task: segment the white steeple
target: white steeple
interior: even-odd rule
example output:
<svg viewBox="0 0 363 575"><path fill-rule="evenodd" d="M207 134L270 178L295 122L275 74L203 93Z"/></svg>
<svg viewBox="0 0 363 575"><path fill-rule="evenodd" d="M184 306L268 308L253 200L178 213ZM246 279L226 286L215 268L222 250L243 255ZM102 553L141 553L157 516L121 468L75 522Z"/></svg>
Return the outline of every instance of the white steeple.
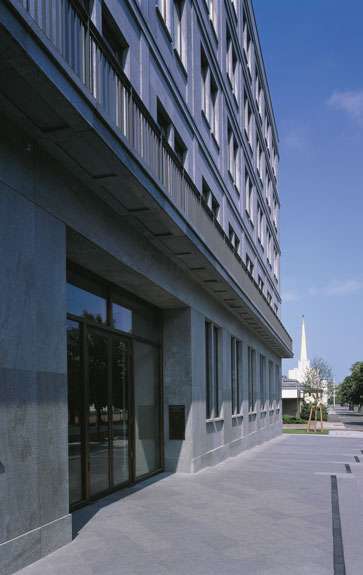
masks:
<svg viewBox="0 0 363 575"><path fill-rule="evenodd" d="M306 339L305 333L304 314L302 317L302 329L301 348L301 352L300 361L307 361Z"/></svg>
<svg viewBox="0 0 363 575"><path fill-rule="evenodd" d="M310 368L310 363L307 357L306 336L305 332L305 328L304 315L302 317L302 327L301 346L301 350L300 359L298 362L298 367L289 371L289 379L294 379L302 383L304 381L305 373L306 369Z"/></svg>

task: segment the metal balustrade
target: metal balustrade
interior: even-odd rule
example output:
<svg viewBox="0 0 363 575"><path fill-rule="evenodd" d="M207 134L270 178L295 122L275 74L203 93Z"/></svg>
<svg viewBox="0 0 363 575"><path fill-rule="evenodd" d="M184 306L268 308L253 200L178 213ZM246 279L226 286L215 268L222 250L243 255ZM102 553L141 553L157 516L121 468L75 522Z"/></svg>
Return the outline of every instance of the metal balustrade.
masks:
<svg viewBox="0 0 363 575"><path fill-rule="evenodd" d="M273 328L282 335L283 340L291 343L290 337L262 294L258 291L256 283L247 273L245 266L235 253L226 236L214 219L204 206L199 192L189 176L179 162L174 152L163 138L158 127L120 67L105 42L80 5L73 0L18 0L27 11L80 80L86 87L115 125L165 189L176 206L180 209L220 262L230 275L268 319Z"/></svg>

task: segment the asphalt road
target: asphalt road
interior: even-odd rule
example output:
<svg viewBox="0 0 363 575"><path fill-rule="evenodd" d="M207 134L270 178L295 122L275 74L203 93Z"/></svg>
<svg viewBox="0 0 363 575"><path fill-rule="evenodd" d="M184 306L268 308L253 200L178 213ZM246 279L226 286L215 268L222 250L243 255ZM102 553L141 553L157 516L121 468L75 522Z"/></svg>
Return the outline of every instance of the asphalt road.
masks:
<svg viewBox="0 0 363 575"><path fill-rule="evenodd" d="M335 409L337 415L339 419L345 426L347 430L359 431L363 431L363 412L360 413L349 411L348 407L344 407L336 406Z"/></svg>

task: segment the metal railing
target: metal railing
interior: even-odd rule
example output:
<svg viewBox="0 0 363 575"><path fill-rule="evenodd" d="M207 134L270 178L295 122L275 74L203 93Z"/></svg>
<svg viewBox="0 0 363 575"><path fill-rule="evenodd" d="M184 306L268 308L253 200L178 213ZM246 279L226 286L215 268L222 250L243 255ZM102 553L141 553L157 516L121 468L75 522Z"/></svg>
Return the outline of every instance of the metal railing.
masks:
<svg viewBox="0 0 363 575"><path fill-rule="evenodd" d="M123 72L115 57L79 3L74 0L18 0L27 11L105 112L164 188L174 203L184 214L229 274L243 290L277 332L282 333L282 340L291 344L290 337L263 295L259 292L257 284L248 274L245 266L234 250L227 237L215 219L204 205L200 193L172 150L161 134L160 130Z"/></svg>

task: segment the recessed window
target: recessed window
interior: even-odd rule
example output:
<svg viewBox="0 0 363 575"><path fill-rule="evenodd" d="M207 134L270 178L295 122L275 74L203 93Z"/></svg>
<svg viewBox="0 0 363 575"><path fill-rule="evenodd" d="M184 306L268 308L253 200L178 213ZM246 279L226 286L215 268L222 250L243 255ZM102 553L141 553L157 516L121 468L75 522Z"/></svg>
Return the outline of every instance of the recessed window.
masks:
<svg viewBox="0 0 363 575"><path fill-rule="evenodd" d="M162 135L169 144L169 141L171 130L172 123L168 115L159 100L157 100L157 123L160 129Z"/></svg>
<svg viewBox="0 0 363 575"><path fill-rule="evenodd" d="M219 379L219 328L210 322L205 322L205 366L206 402L206 419L216 418L220 416Z"/></svg>
<svg viewBox="0 0 363 575"><path fill-rule="evenodd" d="M269 229L267 229L267 261L271 266L272 260L272 237L271 233Z"/></svg>
<svg viewBox="0 0 363 575"><path fill-rule="evenodd" d="M251 71L252 49L252 45L251 36L248 23L247 20L246 14L244 11L243 17L244 21L243 32L243 49L246 62L248 66L250 73Z"/></svg>
<svg viewBox="0 0 363 575"><path fill-rule="evenodd" d="M104 41L117 62L124 71L129 47L114 19L104 3L102 3L102 36Z"/></svg>
<svg viewBox="0 0 363 575"><path fill-rule="evenodd" d="M275 398L275 390L273 368L273 362L269 360L269 404L271 409L273 406L273 402Z"/></svg>
<svg viewBox="0 0 363 575"><path fill-rule="evenodd" d="M260 275L258 277L258 289L259 289L261 293L263 293L264 285L264 283Z"/></svg>
<svg viewBox="0 0 363 575"><path fill-rule="evenodd" d="M174 130L174 149L177 157L180 163L184 166L185 161L187 153L187 148L182 139L176 130Z"/></svg>
<svg viewBox="0 0 363 575"><path fill-rule="evenodd" d="M228 26L227 25L226 34L226 66L227 76L230 82L233 91L235 95L237 95L238 85L238 62L237 58L236 53L232 39Z"/></svg>
<svg viewBox="0 0 363 575"><path fill-rule="evenodd" d="M260 355L260 408L261 410L265 410L266 398L266 358L262 355Z"/></svg>
<svg viewBox="0 0 363 575"><path fill-rule="evenodd" d="M231 337L231 386L232 408L232 415L239 415L242 411L242 388L243 390L242 381L242 342L235 338L236 337Z"/></svg>
<svg viewBox="0 0 363 575"><path fill-rule="evenodd" d="M204 201L208 207L211 211L215 219L218 221L219 215L220 206L218 202L212 192L205 179L203 177L202 182L202 196Z"/></svg>
<svg viewBox="0 0 363 575"><path fill-rule="evenodd" d="M236 233L232 226L229 223L229 230L228 234L229 240L236 251L237 253L239 252L240 242L239 238L238 238Z"/></svg>
<svg viewBox="0 0 363 575"><path fill-rule="evenodd" d="M185 0L174 0L174 45L177 52L183 63L184 61L184 42L185 38L184 38L186 30L184 30L183 21L183 15Z"/></svg>
<svg viewBox="0 0 363 575"><path fill-rule="evenodd" d="M258 202L257 207L257 232L258 240L261 246L264 247L264 240L263 229L264 231L263 224L263 213L260 205Z"/></svg>
<svg viewBox="0 0 363 575"><path fill-rule="evenodd" d="M237 186L238 170L238 151L239 147L237 141L230 123L229 122L227 127L228 131L228 170L234 182Z"/></svg>
<svg viewBox="0 0 363 575"><path fill-rule="evenodd" d="M263 160L263 151L259 139L257 139L256 152L256 162L257 172L261 182L262 184L262 180Z"/></svg>
<svg viewBox="0 0 363 575"><path fill-rule="evenodd" d="M256 74L255 91L255 95L257 107L261 120L262 118L262 109L263 93L261 84L258 72L256 67Z"/></svg>
<svg viewBox="0 0 363 575"><path fill-rule="evenodd" d="M278 228L278 204L276 199L274 196L273 207L273 220L274 226L277 231Z"/></svg>
<svg viewBox="0 0 363 575"><path fill-rule="evenodd" d="M244 129L249 143L252 149L252 113L251 108L248 97L246 92L245 91L244 98Z"/></svg>
<svg viewBox="0 0 363 575"><path fill-rule="evenodd" d="M246 256L246 266L248 274L253 278L254 269L254 265L247 253Z"/></svg>
<svg viewBox="0 0 363 575"><path fill-rule="evenodd" d="M167 13L169 5L169 0L155 0L155 4L159 11L165 22L167 21Z"/></svg>
<svg viewBox="0 0 363 575"><path fill-rule="evenodd" d="M275 247L274 249L274 259L273 263L274 275L277 281L279 276L278 271L279 266L278 263L278 253Z"/></svg>
<svg viewBox="0 0 363 575"><path fill-rule="evenodd" d="M253 221L253 188L251 179L246 169L245 174L245 208L248 216L251 221Z"/></svg>
<svg viewBox="0 0 363 575"><path fill-rule="evenodd" d="M248 347L248 400L249 412L255 412L256 396L256 381L255 377L256 367L256 351L250 347Z"/></svg>

